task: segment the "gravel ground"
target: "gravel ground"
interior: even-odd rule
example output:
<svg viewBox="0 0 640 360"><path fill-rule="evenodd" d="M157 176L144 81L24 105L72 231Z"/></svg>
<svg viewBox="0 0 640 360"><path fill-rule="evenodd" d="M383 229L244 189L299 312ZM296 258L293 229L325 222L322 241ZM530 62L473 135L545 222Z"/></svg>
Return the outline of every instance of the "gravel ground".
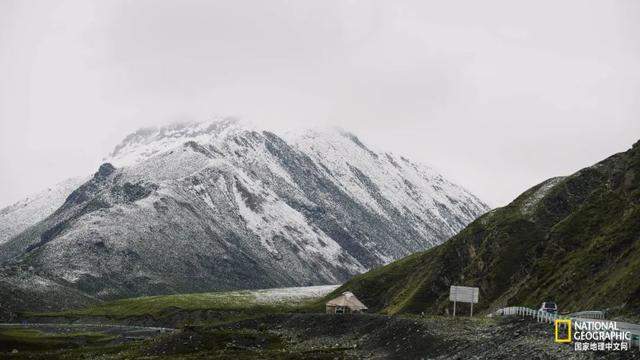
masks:
<svg viewBox="0 0 640 360"><path fill-rule="evenodd" d="M99 349L92 349L90 353L77 352L70 356L58 351L53 357L42 354L28 359L93 359L98 355L103 359L126 359L143 357L149 359L370 359L532 359L640 359L640 349L635 348L625 352L576 352L572 346L553 343L553 326L518 317L496 318L479 317L471 319L467 318L386 316L374 314L342 315L314 314L271 314L263 317L215 325L188 326L178 331L154 335L154 329L138 329L132 327L103 326L94 328L89 326L79 328L89 331L98 331L118 334L122 336L154 336L147 340L134 342L105 354ZM78 327L68 330L65 325L55 324L57 330L48 327L47 331L78 331Z"/></svg>
<svg viewBox="0 0 640 360"><path fill-rule="evenodd" d="M553 340L553 326L515 317L505 318L457 318L433 317L423 318L391 317L379 315L347 315L341 316L318 314L268 316L262 319L242 321L223 327L235 329L268 330L287 339L293 349L345 348L344 355L351 358L362 359L511 359L515 358L528 359L640 359L640 349L634 349L624 352L611 353L595 352L576 352L572 345L556 344Z"/></svg>

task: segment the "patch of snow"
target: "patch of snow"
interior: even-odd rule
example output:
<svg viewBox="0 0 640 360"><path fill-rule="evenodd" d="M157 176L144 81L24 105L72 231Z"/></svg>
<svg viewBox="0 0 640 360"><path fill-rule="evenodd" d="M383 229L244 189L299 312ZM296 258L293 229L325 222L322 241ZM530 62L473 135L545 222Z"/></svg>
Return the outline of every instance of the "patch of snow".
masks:
<svg viewBox="0 0 640 360"><path fill-rule="evenodd" d="M249 292L255 296L258 303L271 304L285 302L297 302L309 300L318 299L330 293L339 287L341 285L323 285L319 286L297 287L267 289L255 290Z"/></svg>
<svg viewBox="0 0 640 360"><path fill-rule="evenodd" d="M526 199L521 209L524 215L531 215L535 209L535 207L539 202L548 192L552 188L561 182L565 177L555 177L557 178L552 178L543 183L530 197Z"/></svg>

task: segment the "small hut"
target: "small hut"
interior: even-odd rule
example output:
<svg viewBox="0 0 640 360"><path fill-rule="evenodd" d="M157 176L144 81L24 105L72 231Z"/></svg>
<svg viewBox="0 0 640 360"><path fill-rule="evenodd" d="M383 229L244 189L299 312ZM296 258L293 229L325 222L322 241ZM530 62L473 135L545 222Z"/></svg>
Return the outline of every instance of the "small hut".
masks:
<svg viewBox="0 0 640 360"><path fill-rule="evenodd" d="M353 293L349 292L344 292L343 294L331 300L326 303L326 313L333 314L353 313L357 313L366 312L367 308Z"/></svg>

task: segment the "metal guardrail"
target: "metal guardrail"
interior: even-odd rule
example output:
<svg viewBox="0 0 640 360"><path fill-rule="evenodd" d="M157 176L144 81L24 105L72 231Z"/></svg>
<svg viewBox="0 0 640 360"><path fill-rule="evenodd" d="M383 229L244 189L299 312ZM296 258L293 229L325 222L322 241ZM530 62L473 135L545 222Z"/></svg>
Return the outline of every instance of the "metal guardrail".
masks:
<svg viewBox="0 0 640 360"><path fill-rule="evenodd" d="M569 314L567 316L579 318L598 319L605 319L605 313L602 311L580 311L582 312L577 312Z"/></svg>
<svg viewBox="0 0 640 360"><path fill-rule="evenodd" d="M594 323L598 322L605 323L611 320L605 320L605 314L601 311L588 311L578 312L566 315L562 315L552 314L544 311L531 309L524 307L508 307L497 310L489 316L515 316L530 317L535 319L539 322L554 323L555 320L570 319L573 321L592 322ZM632 336L631 344L638 345L640 346L640 325L629 323L616 321L617 328L622 331L628 331Z"/></svg>

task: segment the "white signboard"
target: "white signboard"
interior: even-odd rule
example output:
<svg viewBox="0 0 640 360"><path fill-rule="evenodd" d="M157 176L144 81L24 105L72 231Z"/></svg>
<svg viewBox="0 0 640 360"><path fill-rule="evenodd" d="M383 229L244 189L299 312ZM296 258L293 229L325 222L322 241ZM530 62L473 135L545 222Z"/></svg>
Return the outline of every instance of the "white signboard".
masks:
<svg viewBox="0 0 640 360"><path fill-rule="evenodd" d="M471 304L471 309L470 316L473 316L473 304L478 303L479 295L479 288L475 287L455 286L450 286L450 301L453 301L453 315L455 318L456 312L456 302L465 302Z"/></svg>
<svg viewBox="0 0 640 360"><path fill-rule="evenodd" d="M450 286L450 301L459 302L478 303L479 295L479 288L475 287L455 286Z"/></svg>

